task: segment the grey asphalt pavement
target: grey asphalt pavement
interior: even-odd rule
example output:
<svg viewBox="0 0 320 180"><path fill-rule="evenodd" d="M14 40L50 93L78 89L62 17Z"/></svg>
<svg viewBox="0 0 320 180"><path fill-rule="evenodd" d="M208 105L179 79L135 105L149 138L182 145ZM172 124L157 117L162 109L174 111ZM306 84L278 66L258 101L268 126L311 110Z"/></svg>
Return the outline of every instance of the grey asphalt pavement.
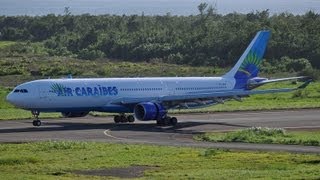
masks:
<svg viewBox="0 0 320 180"><path fill-rule="evenodd" d="M320 129L320 109L314 109L312 110L299 110L281 111L259 112L241 112L223 113L201 114L188 114L176 115L179 121L178 125L174 127L162 127L156 126L154 121L137 121L133 123L119 124L113 124L113 117L94 117L90 116L78 118L42 119L43 125L40 127L32 127L32 120L20 120L0 121L0 142L23 142L53 140L70 140L89 141L106 142L129 143L136 143L177 146L201 147L222 148L244 150L275 151L284 151L306 153L320 153L320 147L307 146L285 145L256 144L240 143L220 143L198 142L192 139L193 135L204 132L213 131L227 131L255 126L258 127L273 127L297 130L306 130L311 131Z"/></svg>

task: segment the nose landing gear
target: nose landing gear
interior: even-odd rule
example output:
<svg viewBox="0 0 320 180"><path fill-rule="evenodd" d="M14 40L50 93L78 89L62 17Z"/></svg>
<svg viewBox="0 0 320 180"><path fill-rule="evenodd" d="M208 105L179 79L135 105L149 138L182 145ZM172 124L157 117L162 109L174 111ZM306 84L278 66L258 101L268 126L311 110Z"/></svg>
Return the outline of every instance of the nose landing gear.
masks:
<svg viewBox="0 0 320 180"><path fill-rule="evenodd" d="M36 118L35 119L33 122L33 126L38 126L36 127L41 126L42 123L41 122L39 119L39 116L40 112L38 111L31 111L32 115Z"/></svg>

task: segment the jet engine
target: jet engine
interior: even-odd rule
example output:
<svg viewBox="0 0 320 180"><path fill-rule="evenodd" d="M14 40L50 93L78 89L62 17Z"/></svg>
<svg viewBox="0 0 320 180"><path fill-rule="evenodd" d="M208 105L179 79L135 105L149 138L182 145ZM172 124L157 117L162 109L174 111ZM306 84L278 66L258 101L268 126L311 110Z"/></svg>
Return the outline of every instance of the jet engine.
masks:
<svg viewBox="0 0 320 180"><path fill-rule="evenodd" d="M144 102L137 104L134 108L134 114L136 118L136 119L144 121L161 119L165 116L167 112L163 105L159 103L149 102Z"/></svg>

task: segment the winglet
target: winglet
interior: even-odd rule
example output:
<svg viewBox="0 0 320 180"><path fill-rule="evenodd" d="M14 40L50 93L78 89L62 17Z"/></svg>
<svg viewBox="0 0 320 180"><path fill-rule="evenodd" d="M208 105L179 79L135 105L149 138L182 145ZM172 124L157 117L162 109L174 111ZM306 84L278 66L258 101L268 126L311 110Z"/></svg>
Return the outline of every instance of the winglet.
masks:
<svg viewBox="0 0 320 180"><path fill-rule="evenodd" d="M297 88L298 89L303 89L307 87L313 80L314 79L310 79L308 80L302 84L302 85Z"/></svg>

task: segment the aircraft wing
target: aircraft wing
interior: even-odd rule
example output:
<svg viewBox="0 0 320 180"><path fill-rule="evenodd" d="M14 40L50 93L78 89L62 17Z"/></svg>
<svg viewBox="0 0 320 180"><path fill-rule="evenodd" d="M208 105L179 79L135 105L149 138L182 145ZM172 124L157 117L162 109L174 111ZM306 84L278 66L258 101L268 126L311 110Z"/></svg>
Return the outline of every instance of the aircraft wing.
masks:
<svg viewBox="0 0 320 180"><path fill-rule="evenodd" d="M239 90L219 91L207 93L197 93L181 95L162 96L156 97L149 97L139 98L125 97L118 99L114 100L111 104L120 104L124 105L129 104L134 104L142 102L161 102L180 101L185 100L202 99L206 99L224 97L245 96L259 94L273 93L288 92L296 90L305 88L312 80L309 80L300 86L296 88L284 88L278 89L256 90Z"/></svg>

